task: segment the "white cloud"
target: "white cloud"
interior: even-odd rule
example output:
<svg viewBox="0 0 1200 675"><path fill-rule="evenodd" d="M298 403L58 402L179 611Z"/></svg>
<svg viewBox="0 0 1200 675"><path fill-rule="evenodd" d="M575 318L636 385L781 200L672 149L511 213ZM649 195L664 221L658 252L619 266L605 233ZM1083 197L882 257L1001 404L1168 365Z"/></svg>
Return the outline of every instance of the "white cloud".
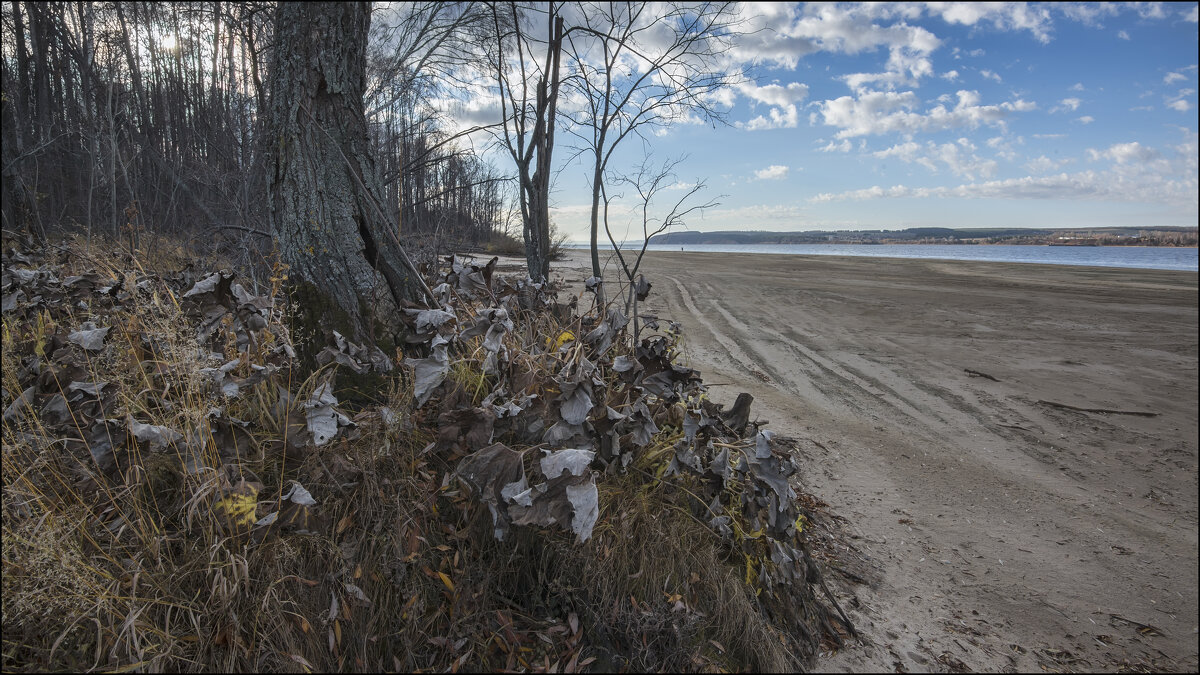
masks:
<svg viewBox="0 0 1200 675"><path fill-rule="evenodd" d="M967 138L960 138L954 143L937 144L931 141L923 145L911 141L895 145L887 149L873 153L875 157L883 159L893 157L905 162L919 164L934 172L943 166L956 175L964 176L972 180L978 175L987 178L995 174L997 162L993 160L986 160L973 153L976 148Z"/></svg>
<svg viewBox="0 0 1200 675"><path fill-rule="evenodd" d="M1009 139L1003 136L998 136L987 139L986 145L995 151L995 156L1010 162L1015 161L1017 154L1014 150ZM1024 145L1024 138L1018 135L1014 141L1019 145Z"/></svg>
<svg viewBox="0 0 1200 675"><path fill-rule="evenodd" d="M1072 174L1063 173L1041 177L1032 176L959 185L954 187L911 188L901 185L885 188L878 186L839 193L820 193L808 201L819 203L905 197L1026 200L1069 200L1146 203L1169 203L1195 210L1197 183L1194 176L1189 179L1147 180L1111 172L1086 171Z"/></svg>
<svg viewBox="0 0 1200 675"><path fill-rule="evenodd" d="M1077 121L1083 124L1089 124L1095 121L1095 118L1091 116L1086 115L1078 118L1077 117Z"/></svg>
<svg viewBox="0 0 1200 675"><path fill-rule="evenodd" d="M662 189L667 190L689 190L695 188L697 184L693 183L678 181L677 182L668 186Z"/></svg>
<svg viewBox="0 0 1200 675"><path fill-rule="evenodd" d="M942 78L952 82L959 80L959 72L956 70L951 70L941 75Z"/></svg>
<svg viewBox="0 0 1200 675"><path fill-rule="evenodd" d="M1188 12L1184 16L1184 20L1190 22L1195 23L1200 22L1200 6L1193 4Z"/></svg>
<svg viewBox="0 0 1200 675"><path fill-rule="evenodd" d="M1040 139L1038 140L1047 139L1056 139L1065 138L1067 134L1056 133L1054 134L1032 134L1033 138Z"/></svg>
<svg viewBox="0 0 1200 675"><path fill-rule="evenodd" d="M818 151L825 152L835 152L848 153L852 149L852 145L849 139L843 139L840 144L831 141L826 145L818 149Z"/></svg>
<svg viewBox="0 0 1200 675"><path fill-rule="evenodd" d="M789 167L782 165L772 165L754 172L754 180L780 180L786 177L789 172Z"/></svg>
<svg viewBox="0 0 1200 675"><path fill-rule="evenodd" d="M1092 27L1102 27L1099 19L1118 14L1122 8L1115 3L1097 3L1093 4L1075 3L1061 3L1054 7L1068 18Z"/></svg>
<svg viewBox="0 0 1200 675"><path fill-rule="evenodd" d="M1124 30L1120 30L1117 34L1117 37L1122 40L1127 40L1125 41L1132 40L1128 32Z"/></svg>
<svg viewBox="0 0 1200 675"><path fill-rule="evenodd" d="M991 79L998 83L1002 82L1001 76L993 71L986 69L981 69L980 72L982 76L988 79Z"/></svg>
<svg viewBox="0 0 1200 675"><path fill-rule="evenodd" d="M1072 91L1077 91L1081 92L1086 90L1082 83L1076 83L1069 88Z"/></svg>
<svg viewBox="0 0 1200 675"><path fill-rule="evenodd" d="M887 188L879 186L839 193L821 193L808 200L817 203L906 197L915 198L976 198L1022 200L1072 200L1176 205L1194 213L1200 201L1196 132L1184 129L1185 141L1164 152L1134 142L1116 144L1104 150L1088 150L1092 161L1106 160L1111 162L1107 169L1039 176L1030 176L959 185L952 187L912 188L900 185ZM1052 167L1057 161L1041 157L1030 162L1030 170Z"/></svg>
<svg viewBox="0 0 1200 675"><path fill-rule="evenodd" d="M1042 155L1030 161L1023 165L1029 172L1037 174L1046 173L1060 169L1063 166L1071 162L1073 160L1067 159L1054 160Z"/></svg>
<svg viewBox="0 0 1200 675"><path fill-rule="evenodd" d="M911 134L923 131L934 131L960 127L975 128L983 124L1003 127L1005 119L1013 112L1023 112L1035 109L1036 104L1018 99L996 105L979 105L980 97L977 91L960 90L956 94L958 100L952 109L942 103L922 113L914 111L919 101L912 91L902 92L859 91L855 96L846 96L817 103L825 125L839 127L838 138L889 133Z"/></svg>
<svg viewBox="0 0 1200 675"><path fill-rule="evenodd" d="M939 14L948 23L972 26L980 22L989 21L997 30L1028 30L1039 42L1049 43L1052 24L1050 14L1047 9L1023 3L1009 2L947 2L943 3L930 3L929 7L932 14Z"/></svg>
<svg viewBox="0 0 1200 675"><path fill-rule="evenodd" d="M1165 99L1167 107L1180 112L1187 112L1195 106L1190 101L1185 100L1196 93L1196 89L1186 88L1178 90L1177 95Z"/></svg>
<svg viewBox="0 0 1200 675"><path fill-rule="evenodd" d="M739 84L738 91L755 102L767 104L773 106L783 106L803 101L808 96L809 88L806 84L795 82L789 83L785 86L778 84L771 84L759 86L751 82Z"/></svg>
<svg viewBox="0 0 1200 675"><path fill-rule="evenodd" d="M795 69L801 57L819 51L844 54L857 54L887 48L889 56L883 72L858 74L844 78L853 88L874 82L887 87L913 83L934 73L928 56L942 44L933 33L921 27L908 24L905 19L918 19L924 12L918 6L861 4L853 5L802 5L790 3L745 3L742 8L744 38L739 40L728 56L735 62L772 65L778 68Z"/></svg>
<svg viewBox="0 0 1200 675"><path fill-rule="evenodd" d="M1089 158L1093 160L1108 159L1121 164L1132 162L1148 162L1158 158L1162 155L1156 150L1143 146L1138 142L1134 142L1115 144L1102 151L1098 151L1094 149L1088 149Z"/></svg>
<svg viewBox="0 0 1200 675"><path fill-rule="evenodd" d="M1165 14L1162 2L1136 2L1128 4L1135 9L1139 16L1144 19L1153 18L1164 18Z"/></svg>
<svg viewBox="0 0 1200 675"><path fill-rule="evenodd" d="M795 128L798 124L798 111L795 105L787 105L782 107L770 108L769 117L760 115L744 124L738 123L744 128L751 131L786 128Z"/></svg>
<svg viewBox="0 0 1200 675"><path fill-rule="evenodd" d="M1050 110L1051 113L1060 112L1072 112L1077 110L1080 106L1082 102L1081 99L1072 97L1061 100L1058 106L1056 106Z"/></svg>
<svg viewBox="0 0 1200 675"><path fill-rule="evenodd" d="M799 115L796 105L807 97L809 90L807 85L795 81L786 85L774 84L759 86L753 83L742 83L737 90L755 103L763 103L772 106L766 116L760 115L745 123L739 123L740 126L749 130L759 130L785 128L794 128L798 125Z"/></svg>
<svg viewBox="0 0 1200 675"><path fill-rule="evenodd" d="M1179 72L1170 72L1163 78L1163 83L1169 85L1175 82L1187 80L1188 78L1187 76Z"/></svg>

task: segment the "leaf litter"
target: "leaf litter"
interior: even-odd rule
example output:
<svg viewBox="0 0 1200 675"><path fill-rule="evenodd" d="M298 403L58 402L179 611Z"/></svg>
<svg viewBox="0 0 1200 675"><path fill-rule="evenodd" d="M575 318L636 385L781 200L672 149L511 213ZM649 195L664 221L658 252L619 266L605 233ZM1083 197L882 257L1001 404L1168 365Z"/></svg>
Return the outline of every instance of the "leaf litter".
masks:
<svg viewBox="0 0 1200 675"><path fill-rule="evenodd" d="M234 668L575 670L590 667L667 670L796 669L856 632L824 586L801 524L816 516L793 486L797 465L771 432L750 421L748 394L729 411L710 401L700 373L683 363L676 332L647 321L636 345L627 318L615 305L575 313L587 290L563 304L557 286L498 275L496 258L481 266L456 255L431 285L442 306L404 310L404 348L395 361L380 349L329 330L313 374L300 372L279 284L257 296L232 271L147 273L120 255L104 267L76 243L43 253L6 248L3 258L5 499L38 504L42 513L85 507L84 529L133 562L166 604L139 604L140 629L160 635L159 668L182 668L197 662ZM353 411L340 407L333 371L383 374L390 389L387 405ZM79 667L132 668L147 656L125 639L80 641ZM39 634L63 633L50 618L9 620L4 626L35 645ZM5 512L5 548L36 521ZM104 598L132 613L135 602L95 587ZM103 622L96 608L59 619ZM91 486L70 501L56 485ZM268 624L276 637L262 645L252 635ZM178 578L207 579L204 586L181 588ZM635 292L644 300L652 286L642 278ZM171 610L191 616L186 631ZM100 657L83 660L89 644Z"/></svg>

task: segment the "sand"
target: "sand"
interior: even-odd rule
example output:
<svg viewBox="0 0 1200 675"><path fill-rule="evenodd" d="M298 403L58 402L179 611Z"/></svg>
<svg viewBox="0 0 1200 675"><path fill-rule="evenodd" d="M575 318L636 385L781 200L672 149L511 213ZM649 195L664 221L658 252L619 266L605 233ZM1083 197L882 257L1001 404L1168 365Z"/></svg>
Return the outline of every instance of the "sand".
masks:
<svg viewBox="0 0 1200 675"><path fill-rule="evenodd" d="M823 671L973 671L1106 670L1132 667L1187 671L1197 668L1197 273L996 263L811 256L651 252L642 267L654 285L648 309L683 324L687 359L702 371L716 401L731 403L740 390L755 396L753 413L775 431L798 439L806 489L829 504L828 526L842 529L828 576L865 640L818 661ZM554 267L575 293L587 275L585 251Z"/></svg>

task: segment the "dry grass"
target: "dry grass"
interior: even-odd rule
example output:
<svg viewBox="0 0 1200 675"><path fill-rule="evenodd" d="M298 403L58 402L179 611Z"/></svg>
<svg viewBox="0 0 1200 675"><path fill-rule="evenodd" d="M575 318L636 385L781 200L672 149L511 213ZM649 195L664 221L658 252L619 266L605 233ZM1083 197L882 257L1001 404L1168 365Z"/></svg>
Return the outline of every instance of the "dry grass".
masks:
<svg viewBox="0 0 1200 675"><path fill-rule="evenodd" d="M189 473L186 454L176 449L148 451L133 443L121 476L103 475L80 442L71 440L34 410L3 426L3 670L209 671L576 670L795 670L805 664L796 628L764 608L741 553L732 550L699 517L685 481L659 480L670 452L647 453L631 472L603 481L595 535L582 546L565 532L518 527L504 542L493 539L491 516L454 477L449 460L425 451L435 436L434 415L414 408L411 386L402 371L388 380L387 409L370 408L357 415L357 432L319 448L291 449L274 381L263 382L224 402L214 398L211 383L200 371L193 325L170 286L157 280L137 304L107 311L94 304L52 306L32 320L3 319L4 407L20 396L22 357L45 353L55 334L92 319L113 327L101 353L87 353L81 380L113 383L104 416L173 428L188 438L204 437L209 463L222 469ZM243 481L258 483L258 514L272 507L295 480L317 500L311 527L252 534L216 505ZM60 275L91 272L116 282L128 269L167 276L187 259L182 249L149 264L76 242L69 244ZM532 314L505 340L514 353L581 326ZM235 456L217 456L226 447L206 419L216 401L227 416L249 422L248 442L234 444ZM458 361L450 378L473 405L490 388L478 355ZM302 381L289 371L278 382L302 401L322 380L322 371ZM519 356L533 380L545 382L555 363ZM272 345L266 340L237 372L245 376ZM666 428L657 447L669 449L680 431ZM287 327L273 322L266 333L286 340ZM225 343L225 357L238 358L236 343ZM69 381L54 381L64 395Z"/></svg>

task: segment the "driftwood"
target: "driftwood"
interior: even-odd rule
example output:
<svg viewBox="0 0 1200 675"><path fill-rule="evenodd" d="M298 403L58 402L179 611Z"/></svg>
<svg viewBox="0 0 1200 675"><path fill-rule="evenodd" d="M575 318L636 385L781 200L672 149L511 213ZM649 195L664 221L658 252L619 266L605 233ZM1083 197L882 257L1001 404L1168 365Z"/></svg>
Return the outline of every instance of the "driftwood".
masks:
<svg viewBox="0 0 1200 675"><path fill-rule="evenodd" d="M726 426L730 429L738 433L742 433L748 423L749 419L750 406L753 401L753 396L743 392L738 395L732 408L728 411L722 413L722 418Z"/></svg>
<svg viewBox="0 0 1200 675"><path fill-rule="evenodd" d="M986 373L979 371L967 368L963 369L968 375L973 376L982 377L991 381L1000 382L998 379Z"/></svg>
<svg viewBox="0 0 1200 675"><path fill-rule="evenodd" d="M1038 400L1037 403L1043 405L1056 408L1075 411L1105 414L1110 414L1127 415L1145 417L1157 417L1161 413L1144 411L1128 411L1098 408L1088 408L1080 407L1044 400Z"/></svg>

